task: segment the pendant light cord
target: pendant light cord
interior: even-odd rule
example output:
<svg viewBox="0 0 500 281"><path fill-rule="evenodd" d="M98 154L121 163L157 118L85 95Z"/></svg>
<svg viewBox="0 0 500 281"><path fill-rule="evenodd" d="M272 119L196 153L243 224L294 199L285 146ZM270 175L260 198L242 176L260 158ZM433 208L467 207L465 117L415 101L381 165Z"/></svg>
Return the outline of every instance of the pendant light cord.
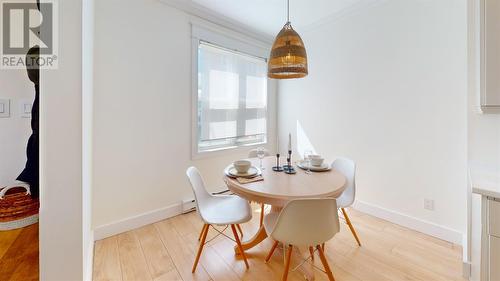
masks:
<svg viewBox="0 0 500 281"><path fill-rule="evenodd" d="M289 13L290 15L290 9L289 0L287 0L287 22L290 22Z"/></svg>

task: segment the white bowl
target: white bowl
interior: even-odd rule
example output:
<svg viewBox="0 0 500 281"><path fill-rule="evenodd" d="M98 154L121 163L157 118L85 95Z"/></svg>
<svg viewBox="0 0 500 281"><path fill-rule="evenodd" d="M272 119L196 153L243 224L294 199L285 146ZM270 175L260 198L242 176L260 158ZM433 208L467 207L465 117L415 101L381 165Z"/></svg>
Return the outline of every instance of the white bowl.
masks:
<svg viewBox="0 0 500 281"><path fill-rule="evenodd" d="M320 157L322 156L316 155L312 155L309 157L311 165L313 166L317 166L318 167L322 165L324 161L324 158Z"/></svg>
<svg viewBox="0 0 500 281"><path fill-rule="evenodd" d="M242 174L247 173L251 166L251 162L247 160L238 160L233 163L233 165L238 172Z"/></svg>

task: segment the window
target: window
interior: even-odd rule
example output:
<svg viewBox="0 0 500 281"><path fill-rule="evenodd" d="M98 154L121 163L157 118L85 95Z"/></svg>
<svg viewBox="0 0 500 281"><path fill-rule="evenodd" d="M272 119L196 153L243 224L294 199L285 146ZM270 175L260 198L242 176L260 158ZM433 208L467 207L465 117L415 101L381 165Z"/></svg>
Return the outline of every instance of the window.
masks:
<svg viewBox="0 0 500 281"><path fill-rule="evenodd" d="M197 153L265 143L267 139L267 64L265 59L245 53L228 49L221 46L206 42L201 40L197 40L197 116Z"/></svg>

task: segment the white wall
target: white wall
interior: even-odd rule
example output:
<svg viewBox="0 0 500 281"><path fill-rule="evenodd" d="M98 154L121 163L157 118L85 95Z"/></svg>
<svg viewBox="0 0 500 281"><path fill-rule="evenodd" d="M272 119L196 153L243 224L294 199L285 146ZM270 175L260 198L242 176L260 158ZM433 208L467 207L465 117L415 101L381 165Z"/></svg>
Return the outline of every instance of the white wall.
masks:
<svg viewBox="0 0 500 281"><path fill-rule="evenodd" d="M466 0L425 1L387 0L329 22L312 30L301 32L307 48L310 66L308 78L280 83L279 100L279 134L281 140L289 132L303 131L316 151L330 158L343 155L353 159L358 163L357 186L357 200L435 225L452 234L446 238L459 243L466 230L467 106L467 82ZM435 200L435 211L428 211L423 208L424 197Z"/></svg>
<svg viewBox="0 0 500 281"><path fill-rule="evenodd" d="M10 107L11 113L10 118L0 118L0 187L6 186L15 183L15 180L25 167L26 161L26 147L28 139L31 133L30 118L22 118L20 112L20 102L25 99L32 101L34 100L35 92L34 84L29 79L25 70L12 70L0 69L0 99L10 99Z"/></svg>
<svg viewBox="0 0 500 281"><path fill-rule="evenodd" d="M40 135L41 176L40 239L40 280L61 281L83 280L85 271L83 259L83 223L90 214L82 212L83 201L82 190L82 37L82 6L85 1L79 0L58 1L59 28L59 68L55 70L42 70L41 75Z"/></svg>
<svg viewBox="0 0 500 281"><path fill-rule="evenodd" d="M245 156L246 152L231 153L221 156L191 161L191 45L190 16L156 0L130 1L125 5L120 0L108 0L95 2L95 71L93 167L93 226L98 227L179 203L183 199L192 198L192 192L185 175L186 168L191 165L197 166L203 174L209 188L213 191L225 189L222 179L223 168L234 160ZM271 131L275 130L275 125L272 121ZM270 107L276 103L271 98ZM271 135L270 143L276 143ZM273 114L270 120L276 120Z"/></svg>

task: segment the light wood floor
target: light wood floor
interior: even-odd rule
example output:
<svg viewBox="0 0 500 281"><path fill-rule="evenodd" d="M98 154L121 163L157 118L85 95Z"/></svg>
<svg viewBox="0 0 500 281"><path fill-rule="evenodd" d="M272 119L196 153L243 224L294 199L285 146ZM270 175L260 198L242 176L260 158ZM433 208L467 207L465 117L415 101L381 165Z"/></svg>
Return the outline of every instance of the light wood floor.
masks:
<svg viewBox="0 0 500 281"><path fill-rule="evenodd" d="M282 251L277 250L269 264L263 262L272 244L269 238L257 247L248 251L250 270L246 271L243 261L235 257L233 249L234 243L222 236L210 241L203 251L200 263L195 274L191 274L191 269L198 245L198 236L202 227L202 223L195 212L166 220L96 242L94 264L94 281L107 280L153 280L157 281L172 280L250 280L254 281L280 280L283 267ZM405 228L354 210L347 209L363 245L359 248L346 225L341 222L341 230L326 246L326 253L336 280L365 280L369 281L396 280L420 280L424 281L443 280L464 280L461 276L461 247ZM252 222L241 225L245 235L243 239L248 238L256 231L259 221L258 205L253 205L254 215ZM303 280L302 273L298 270L290 273L288 280ZM316 280L327 280L326 275L320 271L315 269ZM216 231L210 230L207 240L211 239ZM318 256L314 263L321 267ZM230 230L225 232L232 235Z"/></svg>
<svg viewBox="0 0 500 281"><path fill-rule="evenodd" d="M20 281L39 280L39 260L38 223L24 228L7 231L0 231L0 280L3 281Z"/></svg>

